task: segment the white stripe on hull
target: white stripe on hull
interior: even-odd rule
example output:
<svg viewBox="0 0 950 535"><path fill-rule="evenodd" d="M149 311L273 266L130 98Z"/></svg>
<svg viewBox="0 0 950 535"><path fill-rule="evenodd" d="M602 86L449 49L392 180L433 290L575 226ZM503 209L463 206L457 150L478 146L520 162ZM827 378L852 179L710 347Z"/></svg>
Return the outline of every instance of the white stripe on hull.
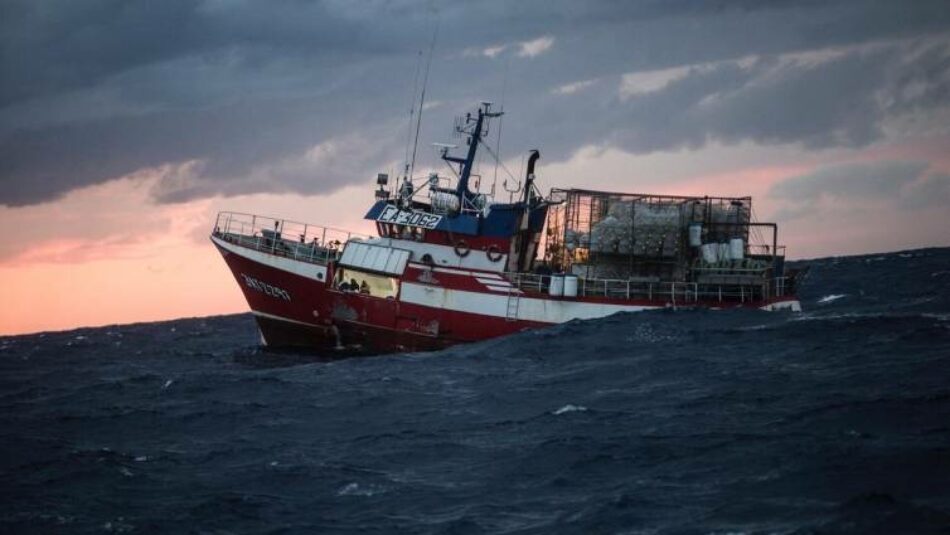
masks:
<svg viewBox="0 0 950 535"><path fill-rule="evenodd" d="M508 312L508 294L501 295L448 289L412 283L403 282L399 301L447 310L505 318ZM624 311L639 311L658 308L663 308L658 306L622 305L518 297L519 301L517 320L521 320L545 323L560 323L576 319L593 319Z"/></svg>
<svg viewBox="0 0 950 535"><path fill-rule="evenodd" d="M251 312L256 316L265 318L304 326L321 328L325 328L325 326L300 321L276 315L258 311L252 310Z"/></svg>
<svg viewBox="0 0 950 535"><path fill-rule="evenodd" d="M493 294L443 288L407 282L403 282L399 301L435 308L507 319L509 297L507 288L489 287L489 289L500 293ZM634 312L665 308L661 305L627 305L560 300L514 296L519 300L516 319L542 323L561 323L576 319L594 319L620 312ZM783 310L800 311L800 303L796 300L774 302L759 308L763 310Z"/></svg>
<svg viewBox="0 0 950 535"><path fill-rule="evenodd" d="M238 255L251 261L276 269L287 272L325 284L328 269L324 266L279 256L233 244L212 235L211 239L214 243L229 253Z"/></svg>
<svg viewBox="0 0 950 535"><path fill-rule="evenodd" d="M519 294L524 294L520 289L516 289L510 286L502 286L486 285L486 288L491 291L495 292Z"/></svg>
<svg viewBox="0 0 950 535"><path fill-rule="evenodd" d="M475 276L476 280L480 283L486 285L502 286L507 287L512 287L511 283L505 280L500 279L496 279L486 278L479 276Z"/></svg>

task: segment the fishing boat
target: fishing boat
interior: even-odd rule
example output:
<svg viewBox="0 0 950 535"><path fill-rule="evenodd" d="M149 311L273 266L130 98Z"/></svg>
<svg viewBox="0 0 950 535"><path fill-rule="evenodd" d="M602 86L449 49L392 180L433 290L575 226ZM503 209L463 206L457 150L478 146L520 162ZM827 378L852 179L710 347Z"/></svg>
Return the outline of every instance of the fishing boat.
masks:
<svg viewBox="0 0 950 535"><path fill-rule="evenodd" d="M453 155L453 145L438 145L439 155L454 172L450 179L434 173L413 179L410 172L390 183L389 174L378 174L371 206L364 217L375 224L376 236L364 236L341 229L252 214L219 212L211 237L237 281L255 317L264 345L371 353L432 350L580 319L600 318L614 313L679 308L801 310L795 291L804 271L787 267L776 224L754 221L751 197L672 196L555 188L544 196L536 185L535 171L540 152L531 150L517 191L503 203L475 187L473 168L479 148L490 150L485 141L490 121L502 115L483 102L474 112L456 119L455 131L466 143L463 156Z"/></svg>

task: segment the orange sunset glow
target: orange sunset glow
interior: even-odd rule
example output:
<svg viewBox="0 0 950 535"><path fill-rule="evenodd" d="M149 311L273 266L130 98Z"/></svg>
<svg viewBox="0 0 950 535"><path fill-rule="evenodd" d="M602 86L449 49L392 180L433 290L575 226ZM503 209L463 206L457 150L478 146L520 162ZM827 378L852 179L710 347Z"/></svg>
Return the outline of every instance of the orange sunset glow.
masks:
<svg viewBox="0 0 950 535"><path fill-rule="evenodd" d="M258 28L252 7L205 4L193 14L205 30L176 43L176 18L159 13L99 13L88 35L45 35L39 31L80 15L81 9L47 10L24 8L11 15L3 68L5 89L1 111L0 278L3 282L0 333L6 335L248 311L238 286L208 238L218 211L248 212L372 234L375 226L362 218L372 202L375 173L398 174L409 161L418 112L422 108L415 177L445 171L430 143L452 141L445 126L481 100L495 100L505 109L504 129L490 133L490 145L501 154L502 168L480 160L481 189L505 200L503 189L518 182L528 149L541 149L537 185L679 195L751 195L757 219L778 222L791 259L950 245L950 101L950 33L925 9L888 29L870 18L892 19L887 5L848 18L854 24L837 32L817 31L806 16L786 33L741 35L734 28L786 23L782 13L713 13L698 28L690 13L667 18L582 16L575 24L471 10L497 22L491 32L477 33L462 23L473 15L457 5L440 13L443 31L433 49L427 103L417 104L423 62L434 23L410 9L389 13L413 31L379 34L379 15L355 6L327 8L332 14L282 6L267 15L273 28ZM148 41L122 28L157 28Z"/></svg>

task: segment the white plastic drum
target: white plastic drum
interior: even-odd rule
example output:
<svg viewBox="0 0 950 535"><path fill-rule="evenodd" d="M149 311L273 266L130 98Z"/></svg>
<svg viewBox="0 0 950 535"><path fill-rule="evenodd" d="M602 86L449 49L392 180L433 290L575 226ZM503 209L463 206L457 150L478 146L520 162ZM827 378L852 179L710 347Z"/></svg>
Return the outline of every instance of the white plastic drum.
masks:
<svg viewBox="0 0 950 535"><path fill-rule="evenodd" d="M726 261L730 260L730 247L728 243L718 243L718 261Z"/></svg>
<svg viewBox="0 0 950 535"><path fill-rule="evenodd" d="M702 223L691 223L688 228L689 242L690 247L699 247L703 244L701 243L702 229Z"/></svg>
<svg viewBox="0 0 950 535"><path fill-rule="evenodd" d="M741 238L734 238L730 240L729 245L730 250L729 253L731 260L742 260L744 257L744 240Z"/></svg>
<svg viewBox="0 0 950 535"><path fill-rule="evenodd" d="M708 243L701 246L701 250L703 262L707 264L712 264L718 261L718 244L714 243Z"/></svg>
<svg viewBox="0 0 950 535"><path fill-rule="evenodd" d="M566 297L577 297L578 281L578 277L575 275L567 275L564 277L563 290L563 295Z"/></svg>
<svg viewBox="0 0 950 535"><path fill-rule="evenodd" d="M554 296L560 296L564 295L564 289L565 277L562 275L552 275L549 287L549 295Z"/></svg>

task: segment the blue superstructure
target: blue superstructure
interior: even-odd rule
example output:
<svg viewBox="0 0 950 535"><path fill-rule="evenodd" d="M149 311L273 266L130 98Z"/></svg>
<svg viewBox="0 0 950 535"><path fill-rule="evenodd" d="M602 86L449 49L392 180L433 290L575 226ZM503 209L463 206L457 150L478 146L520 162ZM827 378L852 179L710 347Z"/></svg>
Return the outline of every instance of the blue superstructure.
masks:
<svg viewBox="0 0 950 535"><path fill-rule="evenodd" d="M419 194L406 175L393 198L382 186L377 193L377 200L364 217L376 221L406 225L457 235L509 239L521 234L539 234L545 222L548 204L534 189L534 166L539 156L538 151L531 151L522 197L518 202L491 204L484 194L470 191L469 182L478 147L487 133L488 119L499 117L503 113L489 111L490 104L484 103L478 109L476 115L468 114L457 123L456 131L468 137L468 147L465 159L448 155L448 146L443 146L441 158L451 166L458 176L457 184L453 188L438 186L438 176L433 176L427 185L430 199L430 203L420 202L413 197ZM525 243L529 236L523 236Z"/></svg>
<svg viewBox="0 0 950 535"><path fill-rule="evenodd" d="M525 205L523 202L491 205L485 212L463 212L445 215L431 230L441 231L469 236L510 237L518 231L520 227L521 218L525 210ZM540 204L530 211L529 228L533 230L540 230L544 222L546 211L546 205ZM365 219L377 221L386 206L393 204L394 200L378 200L365 215ZM430 212L431 208L427 204L414 208L419 211Z"/></svg>

